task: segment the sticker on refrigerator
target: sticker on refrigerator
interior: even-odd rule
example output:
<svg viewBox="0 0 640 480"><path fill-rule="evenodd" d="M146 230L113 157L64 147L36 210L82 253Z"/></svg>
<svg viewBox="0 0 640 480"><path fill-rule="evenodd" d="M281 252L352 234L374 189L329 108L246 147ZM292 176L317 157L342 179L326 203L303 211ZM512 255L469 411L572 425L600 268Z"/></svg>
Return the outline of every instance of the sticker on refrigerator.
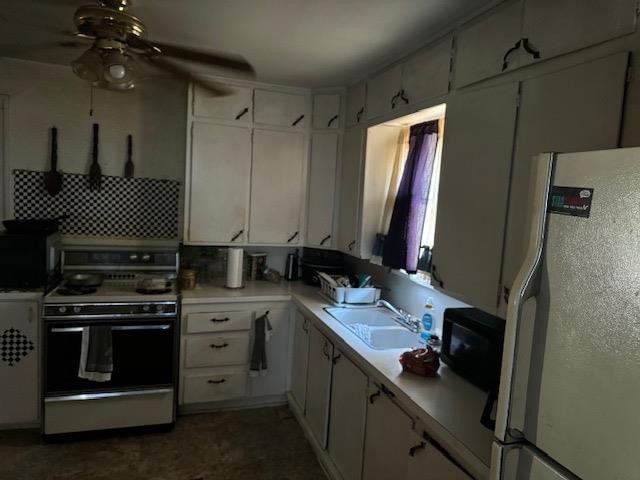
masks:
<svg viewBox="0 0 640 480"><path fill-rule="evenodd" d="M548 211L552 213L589 218L593 193L593 188L566 187L561 186L553 186L551 190L550 195Z"/></svg>

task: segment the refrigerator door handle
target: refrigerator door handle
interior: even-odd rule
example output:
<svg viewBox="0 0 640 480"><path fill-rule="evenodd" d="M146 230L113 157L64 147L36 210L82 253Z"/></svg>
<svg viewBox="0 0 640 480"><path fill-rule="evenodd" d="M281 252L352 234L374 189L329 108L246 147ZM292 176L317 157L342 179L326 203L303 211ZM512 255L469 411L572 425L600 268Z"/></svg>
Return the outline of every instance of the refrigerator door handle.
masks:
<svg viewBox="0 0 640 480"><path fill-rule="evenodd" d="M534 174L535 181L533 199L530 212L531 219L527 251L525 260L517 275L511 290L507 312L498 403L496 414L496 422L495 435L500 441L504 442L508 440L507 433L513 384L513 378L518 336L518 329L523 305L527 299L535 296L538 288L538 273L541 267L546 225L546 214L555 158L556 154L552 153L540 154L536 159Z"/></svg>

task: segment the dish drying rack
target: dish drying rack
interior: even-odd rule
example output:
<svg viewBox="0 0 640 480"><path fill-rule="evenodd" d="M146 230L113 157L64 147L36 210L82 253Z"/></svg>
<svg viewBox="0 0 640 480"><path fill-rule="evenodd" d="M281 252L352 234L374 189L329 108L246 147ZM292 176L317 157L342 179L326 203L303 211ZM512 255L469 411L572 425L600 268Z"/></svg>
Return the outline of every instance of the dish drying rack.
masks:
<svg viewBox="0 0 640 480"><path fill-rule="evenodd" d="M330 282L321 276L320 277L321 296L333 304L334 306L348 308L368 308L375 305L380 300L381 292L380 288L371 287L355 288L351 287L335 286L329 283Z"/></svg>

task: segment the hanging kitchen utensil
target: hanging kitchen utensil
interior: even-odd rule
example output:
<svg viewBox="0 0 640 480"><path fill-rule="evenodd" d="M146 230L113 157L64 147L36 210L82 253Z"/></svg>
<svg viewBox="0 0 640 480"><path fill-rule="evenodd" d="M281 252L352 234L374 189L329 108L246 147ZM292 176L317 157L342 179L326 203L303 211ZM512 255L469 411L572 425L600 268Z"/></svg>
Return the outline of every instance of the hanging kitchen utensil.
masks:
<svg viewBox="0 0 640 480"><path fill-rule="evenodd" d="M127 161L125 165L125 171L124 176L129 178L134 176L134 164L132 160L132 135L128 135L127 140Z"/></svg>
<svg viewBox="0 0 640 480"><path fill-rule="evenodd" d="M44 177L45 187L50 196L55 196L61 191L63 180L63 176L57 169L57 127L51 127L51 165L50 170L46 172Z"/></svg>
<svg viewBox="0 0 640 480"><path fill-rule="evenodd" d="M93 138L92 157L92 161L89 173L89 184L90 190L100 190L101 184L101 169L98 160L99 129L99 124L93 124Z"/></svg>

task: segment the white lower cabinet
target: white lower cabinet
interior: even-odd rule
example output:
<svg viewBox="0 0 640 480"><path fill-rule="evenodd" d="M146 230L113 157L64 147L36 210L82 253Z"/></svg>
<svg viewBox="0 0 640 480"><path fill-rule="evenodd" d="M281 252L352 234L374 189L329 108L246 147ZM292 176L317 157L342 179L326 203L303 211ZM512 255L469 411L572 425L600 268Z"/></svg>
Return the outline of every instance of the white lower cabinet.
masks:
<svg viewBox="0 0 640 480"><path fill-rule="evenodd" d="M307 373L308 371L309 350L310 322L300 312L296 311L293 322L293 340L290 390L293 397L300 411L304 414L306 406Z"/></svg>
<svg viewBox="0 0 640 480"><path fill-rule="evenodd" d="M0 362L0 428L6 427L33 426L39 419L39 364L38 360L39 344L39 301L6 301L0 300L0 334L8 344L16 340L20 340L24 348L17 350L3 352Z"/></svg>
<svg viewBox="0 0 640 480"><path fill-rule="evenodd" d="M332 368L333 345L319 330L312 326L310 330L308 368L306 402L306 418L311 431L321 448L326 448L327 440Z"/></svg>
<svg viewBox="0 0 640 480"><path fill-rule="evenodd" d="M333 359L333 368L328 450L330 457L344 480L358 480L362 478L362 469L363 449L367 409L367 399L368 377L357 367L340 351L335 351Z"/></svg>
<svg viewBox="0 0 640 480"><path fill-rule="evenodd" d="M409 450L411 446L411 434L413 427L413 421L391 398L389 394L385 393L384 389L374 384L370 386L369 391L364 449L363 480L387 480L392 478L403 479L408 478L407 474L409 462Z"/></svg>
<svg viewBox="0 0 640 480"><path fill-rule="evenodd" d="M448 453L442 449L440 445L425 435L421 435L417 432L413 431L410 435L412 445L409 450L409 455L406 480L419 478L425 480L474 480L466 473L451 460Z"/></svg>
<svg viewBox="0 0 640 480"><path fill-rule="evenodd" d="M188 304L182 306L182 320L179 405L193 405L224 401L253 402L259 404L261 398L273 402L274 396L281 396L284 401L289 363L289 319L290 311L288 303L249 302L237 303ZM266 345L267 370L255 376L249 375L251 358L255 342L255 319L267 312L272 329Z"/></svg>
<svg viewBox="0 0 640 480"><path fill-rule="evenodd" d="M256 317L259 317L268 311L269 322L272 328L266 346L266 350L267 368L265 374L257 374L254 376L250 376L250 396L255 397L281 395L285 394L287 377L289 357L288 353L289 337L289 322L290 310L287 305L279 307L270 307L256 310ZM255 335L252 344L255 343Z"/></svg>

